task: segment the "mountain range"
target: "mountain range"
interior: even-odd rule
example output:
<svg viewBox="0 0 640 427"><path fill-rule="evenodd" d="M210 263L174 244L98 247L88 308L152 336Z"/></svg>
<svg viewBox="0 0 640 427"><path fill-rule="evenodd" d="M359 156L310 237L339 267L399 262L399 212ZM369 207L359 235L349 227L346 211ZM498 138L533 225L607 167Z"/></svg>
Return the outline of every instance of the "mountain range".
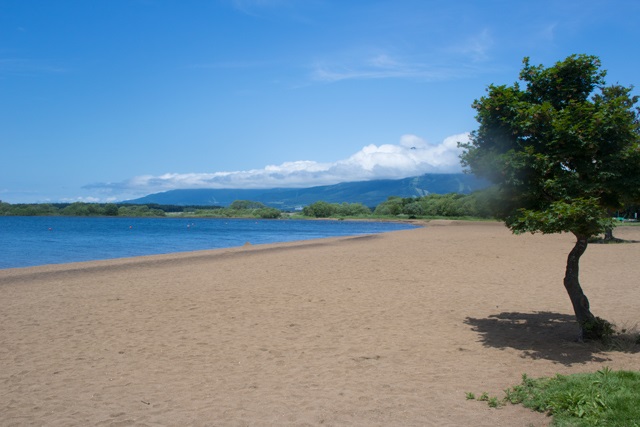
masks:
<svg viewBox="0 0 640 427"><path fill-rule="evenodd" d="M391 196L406 197L418 197L430 194L460 193L465 194L488 187L488 183L472 175L459 173L460 174L430 174L395 180L379 180L338 183L340 184L302 188L244 189L181 189L151 194L140 198L123 202L134 204L151 204L193 206L227 206L237 200L250 200L283 210L295 210L318 201L324 201L330 203L361 203L372 208L386 200Z"/></svg>

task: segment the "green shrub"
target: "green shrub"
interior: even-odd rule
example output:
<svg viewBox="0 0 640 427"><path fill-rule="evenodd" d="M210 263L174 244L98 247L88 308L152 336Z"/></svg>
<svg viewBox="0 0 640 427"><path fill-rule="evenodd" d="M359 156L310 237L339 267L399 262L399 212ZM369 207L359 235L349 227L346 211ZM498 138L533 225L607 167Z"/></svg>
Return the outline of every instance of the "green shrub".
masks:
<svg viewBox="0 0 640 427"><path fill-rule="evenodd" d="M531 409L552 415L556 426L573 426L578 427L599 426L622 427L640 427L640 371L613 371L606 367L594 373L561 375L551 378L530 379L524 373L521 384L505 391L505 401L515 404L520 403Z"/></svg>

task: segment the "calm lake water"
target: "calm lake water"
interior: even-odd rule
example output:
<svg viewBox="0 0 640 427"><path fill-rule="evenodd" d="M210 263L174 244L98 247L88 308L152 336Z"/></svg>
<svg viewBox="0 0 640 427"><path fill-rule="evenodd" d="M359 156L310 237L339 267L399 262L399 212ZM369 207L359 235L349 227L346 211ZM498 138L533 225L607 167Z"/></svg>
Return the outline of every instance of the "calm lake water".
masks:
<svg viewBox="0 0 640 427"><path fill-rule="evenodd" d="M377 233L414 228L409 224L354 221L257 220L239 219L146 218L25 217L0 217L0 269L128 257L240 246L246 243L260 244Z"/></svg>

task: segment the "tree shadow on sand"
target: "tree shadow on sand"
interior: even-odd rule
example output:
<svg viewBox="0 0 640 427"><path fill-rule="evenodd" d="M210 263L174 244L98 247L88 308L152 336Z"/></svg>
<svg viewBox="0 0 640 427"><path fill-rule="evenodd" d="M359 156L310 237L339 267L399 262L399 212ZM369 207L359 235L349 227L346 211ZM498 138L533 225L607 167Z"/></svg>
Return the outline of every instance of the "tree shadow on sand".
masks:
<svg viewBox="0 0 640 427"><path fill-rule="evenodd" d="M578 330L574 316L560 313L548 312L521 313L516 312L502 312L502 313L479 319L469 317L464 321L476 332L480 334L480 339L484 346L502 349L511 348L522 351L522 358L541 359L548 360L568 366L594 361L599 362L605 362L609 360L600 344L595 342L578 342Z"/></svg>

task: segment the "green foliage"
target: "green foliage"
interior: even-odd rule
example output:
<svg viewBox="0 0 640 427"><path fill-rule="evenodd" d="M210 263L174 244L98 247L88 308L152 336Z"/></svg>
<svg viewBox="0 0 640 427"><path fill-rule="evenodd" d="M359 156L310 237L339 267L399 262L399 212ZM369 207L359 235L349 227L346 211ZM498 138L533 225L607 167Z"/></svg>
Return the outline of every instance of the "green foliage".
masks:
<svg viewBox="0 0 640 427"><path fill-rule="evenodd" d="M374 211L374 215L387 216L395 216L399 215L403 213L403 208L405 204L404 200L413 200L411 199L403 199L399 197L390 197L385 201L378 205Z"/></svg>
<svg viewBox="0 0 640 427"><path fill-rule="evenodd" d="M572 231L575 235L588 236L597 235L606 229L614 227L613 219L608 217L597 199L593 197L579 198L569 201L562 200L551 202L546 208L539 210L531 210L523 208L517 210L517 214L506 218L505 222L514 232L519 233L530 231L538 231L545 234Z"/></svg>
<svg viewBox="0 0 640 427"><path fill-rule="evenodd" d="M344 202L338 205L336 211L336 215L342 217L349 217L370 215L371 211L368 207L360 203L348 203Z"/></svg>
<svg viewBox="0 0 640 427"><path fill-rule="evenodd" d="M517 83L511 86L489 86L487 95L472 103L480 126L472 134L470 143L463 144L462 162L471 172L496 184L498 190L492 204L495 213L515 232L539 232L546 233L569 232L588 237L598 235L612 225L607 210L614 210L640 198L640 131L639 110L635 107L639 97L630 95L632 89L617 85L605 86L605 71L599 70L600 62L596 56L573 55L549 68L531 65L526 57L520 76L524 89Z"/></svg>
<svg viewBox="0 0 640 427"><path fill-rule="evenodd" d="M146 205L132 205L128 206L122 206L118 208L118 216L135 217L162 217L166 215L166 214L163 210L155 208L151 208Z"/></svg>
<svg viewBox="0 0 640 427"><path fill-rule="evenodd" d="M390 197L389 199L376 207L374 214L380 216L394 216L405 215L411 218L426 217L465 217L488 218L492 217L492 213L488 202L492 189L483 190L467 195L456 193L442 194L433 194L421 197L409 198Z"/></svg>
<svg viewBox="0 0 640 427"><path fill-rule="evenodd" d="M303 208L302 213L305 216L315 218L344 217L362 217L371 215L371 210L366 206L360 203L348 203L344 202L340 204L336 203L330 203L323 201L318 201Z"/></svg>
<svg viewBox="0 0 640 427"><path fill-rule="evenodd" d="M71 204L60 210L60 215L69 216L95 216L100 215L98 207L96 205L85 203L77 202Z"/></svg>
<svg viewBox="0 0 640 427"><path fill-rule="evenodd" d="M267 207L263 204L259 202L248 201L244 200L233 201L228 208L214 207L213 208L199 209L192 213L187 214L186 216L206 217L215 218L250 218L273 219L281 218L282 213L279 209Z"/></svg>
<svg viewBox="0 0 640 427"><path fill-rule="evenodd" d="M74 202L76 203L52 204L19 204L11 205L7 203L0 204L0 215L5 216L161 216L165 216L165 212L157 208L151 208L145 205L125 205L119 206L113 203L105 204Z"/></svg>
<svg viewBox="0 0 640 427"><path fill-rule="evenodd" d="M501 402L499 401L497 397L490 397L487 401L489 407L494 408L501 406Z"/></svg>
<svg viewBox="0 0 640 427"><path fill-rule="evenodd" d="M321 201L316 202L303 208L303 215L310 217L323 218L327 218L332 216L336 214L338 210L338 204L331 204L327 202Z"/></svg>
<svg viewBox="0 0 640 427"><path fill-rule="evenodd" d="M504 401L516 404L520 403L531 409L553 415L555 426L640 426L640 371L613 371L606 367L594 373L567 375L558 375L553 378L530 379L524 373L521 384L506 390Z"/></svg>
<svg viewBox="0 0 640 427"><path fill-rule="evenodd" d="M105 205L104 204L103 212L105 216L117 216L118 214L118 207L116 204L110 203Z"/></svg>
<svg viewBox="0 0 640 427"><path fill-rule="evenodd" d="M594 336L599 337L600 340L605 343L611 340L616 332L614 325L608 321L599 317L595 316L594 318L586 321L581 324L582 329L585 336Z"/></svg>
<svg viewBox="0 0 640 427"><path fill-rule="evenodd" d="M220 218L232 218L238 211L233 210L226 208L207 208L205 209L198 209L192 212L187 212L182 216L195 217Z"/></svg>
<svg viewBox="0 0 640 427"><path fill-rule="evenodd" d="M348 203L344 202L340 204L336 203L330 203L322 201L319 201L304 207L302 212L304 216L318 218L341 217L353 217L366 216L371 214L371 210L367 207L360 203Z"/></svg>
<svg viewBox="0 0 640 427"><path fill-rule="evenodd" d="M6 203L0 202L0 216L49 216L53 215L68 216L114 216L137 217L163 217L168 214L184 216L256 218L271 219L280 217L282 213L279 209L267 207L260 202L242 201L236 201L229 208L213 207L202 208L194 207L186 208L182 206L153 204L145 205L130 204L120 205L113 203L102 204L81 202L58 204L19 204L13 205Z"/></svg>
<svg viewBox="0 0 640 427"><path fill-rule="evenodd" d="M0 216L40 216L55 215L58 213L58 209L54 206L50 204L18 204L12 205L8 203L0 203Z"/></svg>
<svg viewBox="0 0 640 427"><path fill-rule="evenodd" d="M265 208L255 209L254 211L254 215L259 218L264 219L276 219L281 217L282 213L279 209L273 208L263 207Z"/></svg>
<svg viewBox="0 0 640 427"><path fill-rule="evenodd" d="M481 395L476 397L475 393L470 392L466 392L466 400L475 400L480 401L487 402L488 406L492 408L496 408L504 404L497 397L491 396L486 392L481 393Z"/></svg>
<svg viewBox="0 0 640 427"><path fill-rule="evenodd" d="M259 202L252 201L246 200L236 200L229 205L229 209L234 210L242 210L261 209L267 207L263 203Z"/></svg>

